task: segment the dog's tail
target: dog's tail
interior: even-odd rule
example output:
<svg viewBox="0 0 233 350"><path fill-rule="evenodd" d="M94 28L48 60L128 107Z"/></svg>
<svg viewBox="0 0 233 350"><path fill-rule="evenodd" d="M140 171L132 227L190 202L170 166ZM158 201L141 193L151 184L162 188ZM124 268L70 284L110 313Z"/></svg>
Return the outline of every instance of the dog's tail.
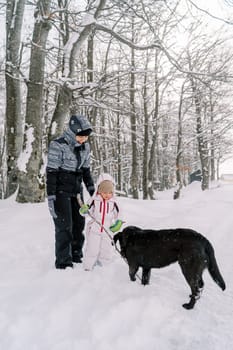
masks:
<svg viewBox="0 0 233 350"><path fill-rule="evenodd" d="M214 250L210 242L208 240L206 243L206 251L209 259L208 268L210 274L214 281L219 285L222 290L225 290L226 286L223 278L219 270L215 256Z"/></svg>

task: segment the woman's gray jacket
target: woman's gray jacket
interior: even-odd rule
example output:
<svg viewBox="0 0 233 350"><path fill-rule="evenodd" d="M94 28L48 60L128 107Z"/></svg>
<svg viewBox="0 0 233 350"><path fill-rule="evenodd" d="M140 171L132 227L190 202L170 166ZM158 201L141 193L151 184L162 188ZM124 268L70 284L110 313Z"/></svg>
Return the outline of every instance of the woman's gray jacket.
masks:
<svg viewBox="0 0 233 350"><path fill-rule="evenodd" d="M74 132L68 127L62 136L52 141L49 146L46 172L47 176L46 182L47 186L47 196L60 194L67 196L77 196L77 193L82 193L82 183L83 181L90 195L94 194L94 182L90 170L90 146L87 142L81 145L76 141Z"/></svg>

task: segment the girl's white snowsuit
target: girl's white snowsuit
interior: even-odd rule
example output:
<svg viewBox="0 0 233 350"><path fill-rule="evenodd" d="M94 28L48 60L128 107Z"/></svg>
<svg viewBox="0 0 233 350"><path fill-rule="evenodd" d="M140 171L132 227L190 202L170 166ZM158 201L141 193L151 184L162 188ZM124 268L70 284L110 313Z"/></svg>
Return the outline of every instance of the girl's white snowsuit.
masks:
<svg viewBox="0 0 233 350"><path fill-rule="evenodd" d="M111 261L114 248L113 248L110 237L106 234L104 230L94 219L89 219L91 220L87 223L86 232L86 244L83 263L85 270L91 270L98 261L102 264L107 263ZM89 211L92 217L93 217L107 229L115 222L118 217L119 209L116 200L114 196L108 200L103 199L99 193L95 193L90 201L90 207ZM100 182L104 180L110 180L114 183L113 179L109 178L109 174L102 174L97 182L97 187Z"/></svg>

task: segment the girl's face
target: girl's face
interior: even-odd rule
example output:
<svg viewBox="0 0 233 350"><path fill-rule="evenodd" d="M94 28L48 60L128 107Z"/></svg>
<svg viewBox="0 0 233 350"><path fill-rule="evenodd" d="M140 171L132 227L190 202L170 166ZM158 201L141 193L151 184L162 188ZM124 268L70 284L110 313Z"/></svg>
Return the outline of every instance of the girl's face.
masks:
<svg viewBox="0 0 233 350"><path fill-rule="evenodd" d="M113 194L112 192L102 192L100 193L101 197L105 200L108 200L112 198Z"/></svg>

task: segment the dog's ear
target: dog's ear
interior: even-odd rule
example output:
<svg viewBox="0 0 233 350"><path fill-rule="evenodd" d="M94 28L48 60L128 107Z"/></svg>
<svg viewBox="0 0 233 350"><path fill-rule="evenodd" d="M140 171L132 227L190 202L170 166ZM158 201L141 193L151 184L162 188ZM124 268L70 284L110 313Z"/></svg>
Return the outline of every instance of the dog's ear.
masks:
<svg viewBox="0 0 233 350"><path fill-rule="evenodd" d="M121 243L122 232L120 232L116 234L113 236L114 243L117 244L115 243L119 240Z"/></svg>
<svg viewBox="0 0 233 350"><path fill-rule="evenodd" d="M126 257L125 253L125 249L124 240L125 236L123 232L121 232L117 233L117 234L113 236L114 243L116 244L117 241L119 241L120 248L120 252L121 256L125 258Z"/></svg>

